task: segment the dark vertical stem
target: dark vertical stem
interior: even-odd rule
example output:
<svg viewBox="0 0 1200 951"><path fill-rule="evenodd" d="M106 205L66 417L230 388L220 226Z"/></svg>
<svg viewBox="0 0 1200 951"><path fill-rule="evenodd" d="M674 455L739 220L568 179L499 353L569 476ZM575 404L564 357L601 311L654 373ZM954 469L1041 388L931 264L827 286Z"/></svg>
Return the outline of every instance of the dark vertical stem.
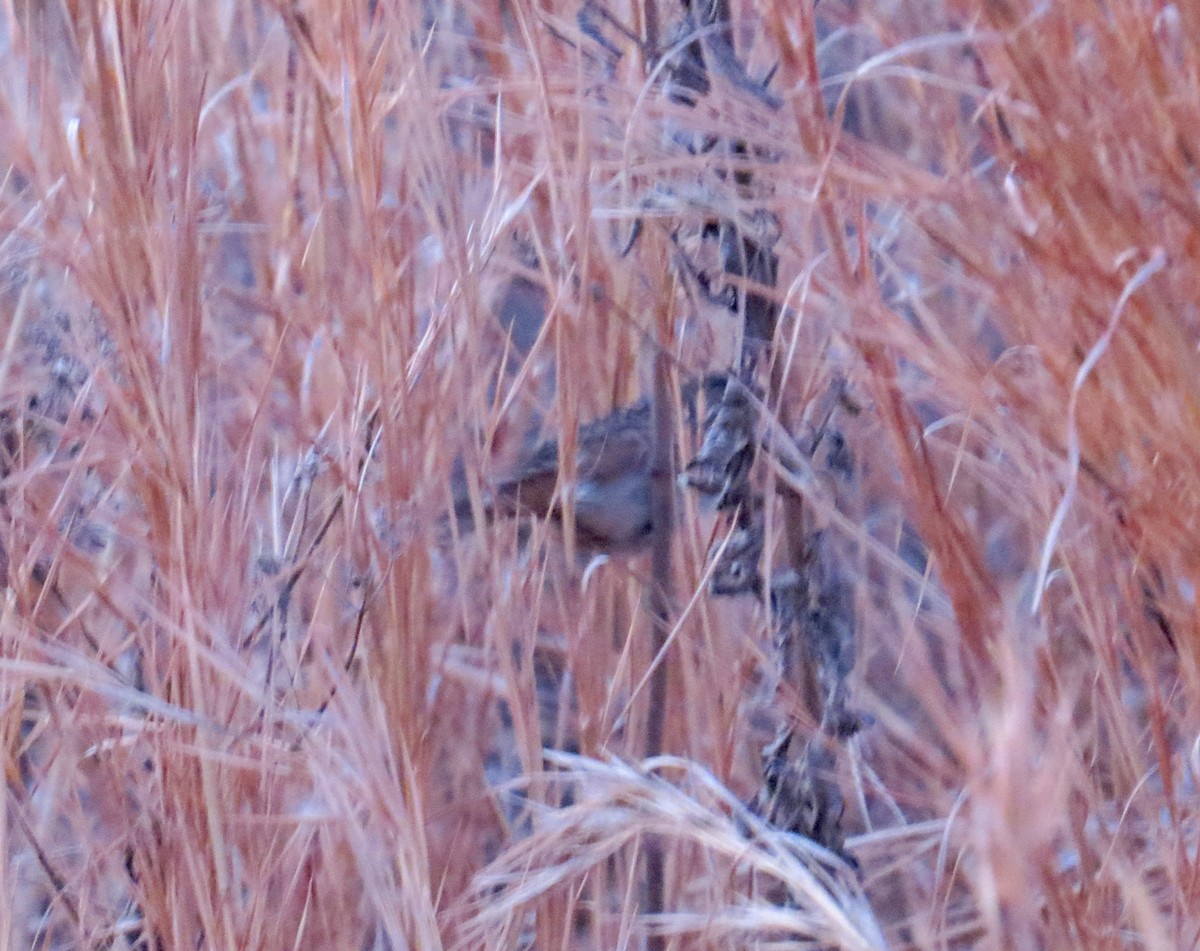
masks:
<svg viewBox="0 0 1200 951"><path fill-rule="evenodd" d="M660 37L661 33L657 7L657 0L643 0L643 18L645 61L651 62L657 59L661 52L660 45Z"/></svg>
<svg viewBox="0 0 1200 951"><path fill-rule="evenodd" d="M668 666L659 655L665 645L672 621L671 589L672 567L672 532L674 521L675 460L673 449L675 430L669 357L661 355L656 359L653 411L655 442L655 455L652 473L651 496L654 514L651 559L651 583L648 593L648 607L652 622L652 646L655 658L659 661L649 682L650 714L647 735L646 752L648 756L657 756L663 751L663 733L668 674Z"/></svg>
<svg viewBox="0 0 1200 951"><path fill-rule="evenodd" d="M647 757L659 756L663 751L669 676L669 670L664 651L673 621L672 590L672 546L676 476L674 444L675 431L673 387L671 367L671 326L674 316L665 307L658 328L659 343L655 365L653 403L654 449L651 494L654 515L651 560L651 581L648 593L648 608L651 619L651 641L653 670L649 684L649 705L646 742ZM645 912L651 916L662 914L665 897L665 861L663 843L655 837L647 841L645 864ZM662 951L666 945L665 935L651 935L648 944L650 951Z"/></svg>

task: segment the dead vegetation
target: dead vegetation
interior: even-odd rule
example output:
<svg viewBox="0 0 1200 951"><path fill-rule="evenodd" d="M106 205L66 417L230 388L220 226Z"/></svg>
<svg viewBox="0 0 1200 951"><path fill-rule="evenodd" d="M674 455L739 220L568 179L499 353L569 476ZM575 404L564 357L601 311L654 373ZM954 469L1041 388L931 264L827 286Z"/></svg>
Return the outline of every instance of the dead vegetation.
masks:
<svg viewBox="0 0 1200 951"><path fill-rule="evenodd" d="M894 948L1188 948L1200 940L1196 811L1200 482L1200 201L1200 16L1190 4L971 0L623 2L348 0L302 3L23 0L0 6L0 340L0 557L7 581L0 628L0 720L6 783L0 819L0 929L17 948ZM549 518L474 519L533 442L550 436L570 487L585 425L641 398L652 437L655 520L645 548L598 561L576 535L571 491L545 503ZM734 380L678 396L714 370Z"/></svg>

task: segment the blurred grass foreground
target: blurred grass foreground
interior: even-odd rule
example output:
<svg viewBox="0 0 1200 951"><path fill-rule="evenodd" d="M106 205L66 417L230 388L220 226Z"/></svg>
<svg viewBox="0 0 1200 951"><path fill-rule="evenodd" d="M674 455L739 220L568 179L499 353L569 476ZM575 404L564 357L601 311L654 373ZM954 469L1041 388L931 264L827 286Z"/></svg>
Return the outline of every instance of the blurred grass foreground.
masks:
<svg viewBox="0 0 1200 951"><path fill-rule="evenodd" d="M0 949L168 949L1186 949L1200 943L1200 44L1200 5L1159 0L373 0L10 0L0 5L0 720L6 796L0 814ZM642 399L656 517L648 548L594 557L571 516L588 492L582 426ZM562 473L544 510L486 518L496 485L538 445Z"/></svg>

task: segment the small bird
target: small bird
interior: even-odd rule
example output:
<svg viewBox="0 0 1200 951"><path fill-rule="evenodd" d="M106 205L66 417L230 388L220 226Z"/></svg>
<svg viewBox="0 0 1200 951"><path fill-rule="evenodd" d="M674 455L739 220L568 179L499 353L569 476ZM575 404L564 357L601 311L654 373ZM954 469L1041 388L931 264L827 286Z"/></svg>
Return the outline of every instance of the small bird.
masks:
<svg viewBox="0 0 1200 951"><path fill-rule="evenodd" d="M650 403L643 401L580 426L578 435L573 499L575 539L582 550L601 553L634 552L649 543L654 524L651 496L651 475L654 450ZM562 522L562 493L559 483L559 443L553 438L541 443L508 474L498 482L484 502L484 515L490 518L530 515ZM455 503L455 514L459 524L468 527L473 523L470 498L458 498Z"/></svg>
<svg viewBox="0 0 1200 951"><path fill-rule="evenodd" d="M577 442L573 499L575 540L582 551L606 554L637 552L649 545L655 525L652 495L654 451L653 412L647 399L580 426ZM538 445L496 484L484 501L483 513L489 520L504 517L534 516L562 523L563 511L559 467L559 442L550 438ZM705 379L689 381L683 388L683 404L689 425L696 426L696 394L702 387L710 415L720 403L728 377L714 373ZM455 502L456 523L468 529L473 526L471 499L461 495Z"/></svg>

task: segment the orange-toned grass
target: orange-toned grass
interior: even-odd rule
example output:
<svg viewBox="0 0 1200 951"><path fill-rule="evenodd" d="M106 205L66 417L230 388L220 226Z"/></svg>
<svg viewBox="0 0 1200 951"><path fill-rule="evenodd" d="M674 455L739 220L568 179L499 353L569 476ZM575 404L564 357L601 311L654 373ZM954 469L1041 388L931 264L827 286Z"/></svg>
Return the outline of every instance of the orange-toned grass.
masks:
<svg viewBox="0 0 1200 951"><path fill-rule="evenodd" d="M0 551L8 585L0 619L0 722L7 793L0 819L0 944L9 947L265 948L636 947L652 929L684 948L770 947L797 937L850 948L1184 948L1199 937L1196 812L1200 465L1197 154L1200 21L1190 4L1008 1L733 2L738 49L754 76L776 65L777 112L721 76L695 110L667 101L636 47L607 24L619 62L579 31L572 2L187 3L0 5L0 342ZM851 704L869 723L843 756L844 823L862 878L830 875L807 844L758 826L742 807L759 786L759 749L790 711L771 696L773 652L766 606L704 594L707 546L723 530L684 498L675 551L677 625L670 638L663 758L643 765L650 645L642 556L582 570L543 525L522 545L512 524L458 539L444 517L452 496L502 468L535 424L572 440L575 426L647 391L667 313L679 376L729 364L741 331L719 307L706 306L672 258L671 234L700 259L700 225L713 217L761 224L766 209L777 219L782 318L774 349L793 420L834 379L862 411L842 419L855 477L835 490L763 462L762 482L794 481L856 581L857 658ZM547 316L529 353L513 353L495 314L514 273L543 287ZM707 134L748 141L752 193L684 146ZM639 860L652 840L666 850L665 914L639 918ZM779 507L769 508L768 553L777 551ZM635 28L644 15L620 2L613 15ZM635 217L643 234L622 256Z"/></svg>

